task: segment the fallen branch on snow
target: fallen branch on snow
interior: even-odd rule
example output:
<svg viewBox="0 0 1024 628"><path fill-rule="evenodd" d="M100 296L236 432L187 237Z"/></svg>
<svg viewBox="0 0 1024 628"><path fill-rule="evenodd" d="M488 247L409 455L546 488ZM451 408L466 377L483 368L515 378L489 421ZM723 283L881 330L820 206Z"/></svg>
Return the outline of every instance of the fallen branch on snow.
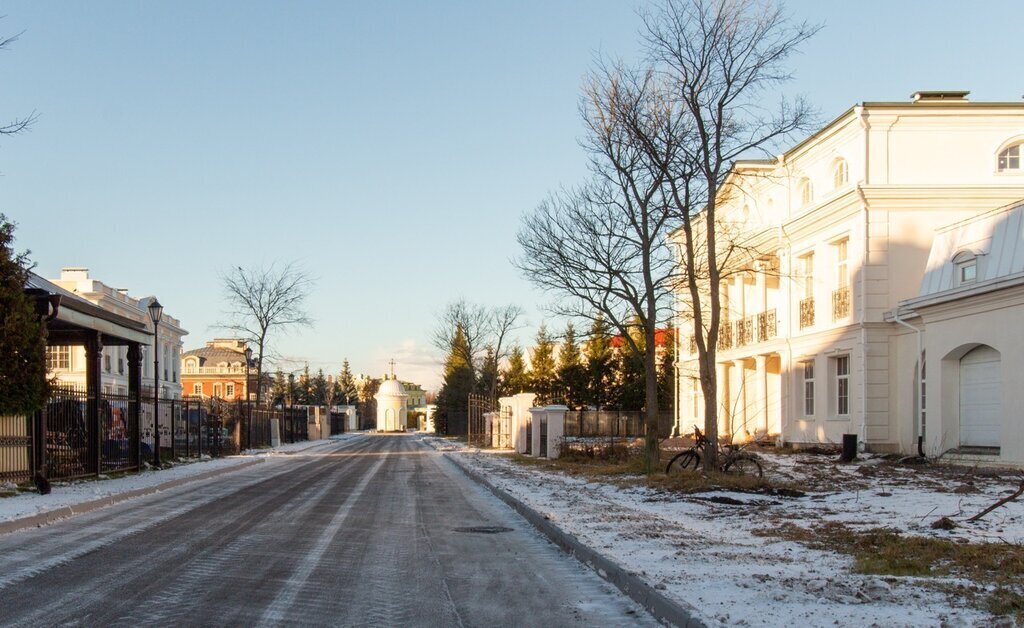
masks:
<svg viewBox="0 0 1024 628"><path fill-rule="evenodd" d="M990 512L1003 505L1020 497L1024 492L1024 481L1022 481L1017 491L1010 495L1001 499L978 514L967 520L970 522L974 522L979 520Z"/></svg>

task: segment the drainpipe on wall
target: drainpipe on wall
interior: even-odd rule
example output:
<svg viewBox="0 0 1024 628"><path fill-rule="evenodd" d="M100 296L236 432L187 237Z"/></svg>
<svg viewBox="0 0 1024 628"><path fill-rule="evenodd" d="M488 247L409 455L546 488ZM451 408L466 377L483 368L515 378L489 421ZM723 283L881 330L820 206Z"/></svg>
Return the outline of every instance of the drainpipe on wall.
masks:
<svg viewBox="0 0 1024 628"><path fill-rule="evenodd" d="M922 390L921 372L923 351L923 342L922 338L923 330L908 323L901 319L899 307L894 310L895 316L895 322L916 332L917 336L917 345L918 367L916 382L917 423L916 427L918 450L918 455L923 458L925 455L923 449L923 410L921 402Z"/></svg>
<svg viewBox="0 0 1024 628"><path fill-rule="evenodd" d="M867 270L870 263L870 216L868 204L861 186L858 182L856 189L860 199L863 216L863 225L864 231L863 248L860 277L860 300L859 298L861 344L863 355L864 372L861 380L862 420L860 445L861 451L866 450L867 436L866 430L867 408L867 359L868 355L867 320Z"/></svg>

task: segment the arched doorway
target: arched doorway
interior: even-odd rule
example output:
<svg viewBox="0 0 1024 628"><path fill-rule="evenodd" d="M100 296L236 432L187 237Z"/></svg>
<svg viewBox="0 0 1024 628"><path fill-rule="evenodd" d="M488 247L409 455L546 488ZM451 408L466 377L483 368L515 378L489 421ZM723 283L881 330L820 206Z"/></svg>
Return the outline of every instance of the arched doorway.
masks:
<svg viewBox="0 0 1024 628"><path fill-rule="evenodd" d="M973 349L960 359L959 382L960 414L960 445L970 447L999 447L1001 427L1001 373L999 352L991 347L982 345Z"/></svg>
<svg viewBox="0 0 1024 628"><path fill-rule="evenodd" d="M395 410L388 408L385 412L385 431L396 431L395 418Z"/></svg>

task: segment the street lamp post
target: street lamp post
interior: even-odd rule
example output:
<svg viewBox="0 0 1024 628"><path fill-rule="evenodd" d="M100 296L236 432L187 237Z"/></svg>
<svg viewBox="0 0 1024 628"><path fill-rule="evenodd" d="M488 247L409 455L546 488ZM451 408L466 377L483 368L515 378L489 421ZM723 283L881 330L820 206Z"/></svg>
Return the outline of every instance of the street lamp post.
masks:
<svg viewBox="0 0 1024 628"><path fill-rule="evenodd" d="M251 449L253 447L252 440L253 433L252 422L251 394L250 391L250 365L253 353L252 348L247 346L245 350L245 385L244 389L247 413L247 420L248 444Z"/></svg>
<svg viewBox="0 0 1024 628"><path fill-rule="evenodd" d="M154 354L154 388L153 393L154 405L154 467L161 467L160 454L159 398L159 357L158 326L162 316L163 307L155 297L151 302L148 307L149 314L154 326L154 340L153 344Z"/></svg>

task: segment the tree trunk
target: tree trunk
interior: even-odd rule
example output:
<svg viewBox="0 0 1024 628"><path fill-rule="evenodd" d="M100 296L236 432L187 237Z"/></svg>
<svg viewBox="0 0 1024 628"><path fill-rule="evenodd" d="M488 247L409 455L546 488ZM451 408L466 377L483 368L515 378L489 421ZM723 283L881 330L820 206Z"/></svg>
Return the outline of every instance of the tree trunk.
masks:
<svg viewBox="0 0 1024 628"><path fill-rule="evenodd" d="M644 353L645 393L645 450L646 454L645 467L647 473L654 473L660 466L660 452L659 445L660 439L658 419L659 411L657 381L657 369L654 322L650 320L645 331L646 349Z"/></svg>

